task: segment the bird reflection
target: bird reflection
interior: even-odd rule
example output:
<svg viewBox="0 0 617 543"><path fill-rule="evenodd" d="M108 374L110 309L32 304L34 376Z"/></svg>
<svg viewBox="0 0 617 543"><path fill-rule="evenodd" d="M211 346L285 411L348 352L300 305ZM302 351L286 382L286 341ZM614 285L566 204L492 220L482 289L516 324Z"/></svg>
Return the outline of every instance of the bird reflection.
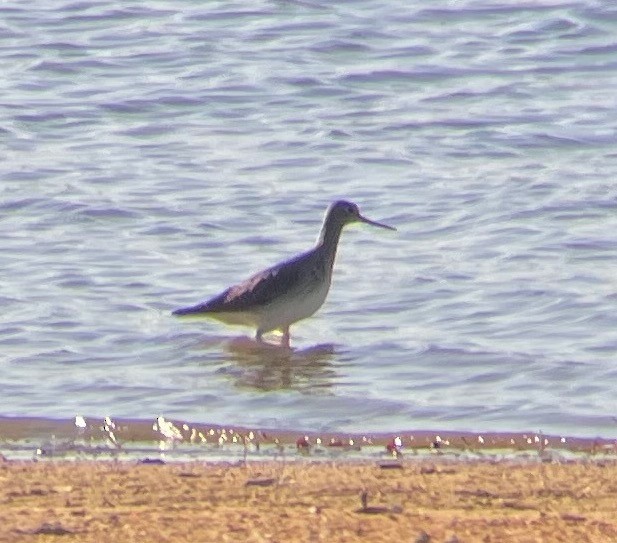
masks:
<svg viewBox="0 0 617 543"><path fill-rule="evenodd" d="M251 388L259 390L301 390L305 392L322 392L331 388L336 374L332 367L332 361L337 352L334 344L321 344L302 349L295 350L257 341L247 337L237 337L229 341L226 346L227 355L226 359L234 364L226 373L233 376L236 380L236 386L243 388Z"/></svg>

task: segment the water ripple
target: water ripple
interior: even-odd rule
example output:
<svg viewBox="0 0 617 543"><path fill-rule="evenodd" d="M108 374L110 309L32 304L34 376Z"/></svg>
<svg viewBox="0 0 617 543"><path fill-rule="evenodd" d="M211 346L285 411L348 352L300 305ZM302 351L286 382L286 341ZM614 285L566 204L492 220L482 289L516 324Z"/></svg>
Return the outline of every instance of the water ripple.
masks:
<svg viewBox="0 0 617 543"><path fill-rule="evenodd" d="M446 7L363 1L348 5L313 2L183 5L157 2L123 7L104 1L4 6L0 41L0 61L3 66L0 136L6 145L0 169L0 222L3 234L0 414L72 417L76 412L146 418L159 413L212 422L357 430L442 427L475 430L541 430L579 434L614 434L615 328L616 193L616 9L600 2L450 2ZM327 203L340 197L355 199L367 215L396 225L399 232L391 236L360 227L344 232L329 300L318 315L294 328L297 352L290 358L246 352L247 337L214 323L181 324L168 315L173 308L212 295L261 268L311 246Z"/></svg>

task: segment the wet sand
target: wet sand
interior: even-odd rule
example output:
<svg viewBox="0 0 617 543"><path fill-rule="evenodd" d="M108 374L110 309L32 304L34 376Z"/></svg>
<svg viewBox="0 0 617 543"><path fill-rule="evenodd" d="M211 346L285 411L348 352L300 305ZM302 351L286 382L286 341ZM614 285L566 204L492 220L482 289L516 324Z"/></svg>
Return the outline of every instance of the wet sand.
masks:
<svg viewBox="0 0 617 543"><path fill-rule="evenodd" d="M0 542L90 542L111 541L134 542L234 541L347 542L361 541L448 542L600 542L617 541L617 463L613 460L581 460L559 463L532 461L467 461L439 459L408 459L380 466L379 462L313 462L309 459L241 463L161 463L71 461L0 461Z"/></svg>

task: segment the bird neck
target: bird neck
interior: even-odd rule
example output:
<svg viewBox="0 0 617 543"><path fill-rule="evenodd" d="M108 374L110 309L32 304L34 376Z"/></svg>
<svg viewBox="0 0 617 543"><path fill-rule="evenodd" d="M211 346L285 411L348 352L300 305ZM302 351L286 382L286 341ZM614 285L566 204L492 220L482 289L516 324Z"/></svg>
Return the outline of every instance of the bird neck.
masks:
<svg viewBox="0 0 617 543"><path fill-rule="evenodd" d="M330 268L332 267L335 259L338 244L342 230L343 224L326 219L317 242L317 247L321 248L325 253Z"/></svg>

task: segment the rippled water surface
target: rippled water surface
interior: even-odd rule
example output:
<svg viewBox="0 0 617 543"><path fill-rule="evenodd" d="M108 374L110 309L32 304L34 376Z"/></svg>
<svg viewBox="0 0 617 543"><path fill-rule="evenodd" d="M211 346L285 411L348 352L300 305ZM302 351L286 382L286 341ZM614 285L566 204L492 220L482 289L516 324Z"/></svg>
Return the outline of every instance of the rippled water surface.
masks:
<svg viewBox="0 0 617 543"><path fill-rule="evenodd" d="M357 431L423 428L472 430L529 429L585 435L617 434L617 8L603 1L506 1L380 2L365 0L348 3L318 2L4 2L0 22L0 237L0 415L70 417L76 414L146 418L160 415L219 423ZM357 226L344 231L329 299L316 317L292 327L293 355L253 348L250 331L208 322L184 322L170 317L171 309L204 299L257 270L312 246L327 204L341 196L356 201L367 216L398 226L397 233Z"/></svg>

